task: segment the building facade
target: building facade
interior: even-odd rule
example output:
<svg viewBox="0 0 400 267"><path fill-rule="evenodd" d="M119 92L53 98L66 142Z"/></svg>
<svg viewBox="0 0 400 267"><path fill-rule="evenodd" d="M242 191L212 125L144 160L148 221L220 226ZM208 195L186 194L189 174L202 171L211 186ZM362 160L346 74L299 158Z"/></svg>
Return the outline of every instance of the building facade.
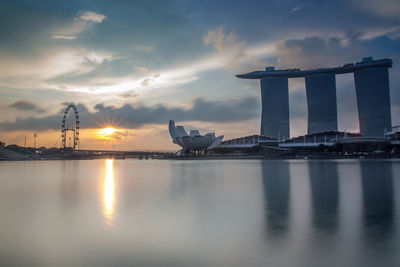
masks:
<svg viewBox="0 0 400 267"><path fill-rule="evenodd" d="M336 90L336 74L353 73L355 83L360 132L362 136L383 137L384 133L391 130L391 114L389 80L388 68L392 68L392 60L388 59L374 60L370 56L357 63L351 63L338 67L304 70L296 69L276 70L272 67L268 67L263 71L257 71L236 75L238 78L249 79L259 79L261 84L262 109L261 126L260 134L283 140L290 138L288 78L305 77L308 114L308 134L313 134L321 132L338 131L337 101Z"/></svg>

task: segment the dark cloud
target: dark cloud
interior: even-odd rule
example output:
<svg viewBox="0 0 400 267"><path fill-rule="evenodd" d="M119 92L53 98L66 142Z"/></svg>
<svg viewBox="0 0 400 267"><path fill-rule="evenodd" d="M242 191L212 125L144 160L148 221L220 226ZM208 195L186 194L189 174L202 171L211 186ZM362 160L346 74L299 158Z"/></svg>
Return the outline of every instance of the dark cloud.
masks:
<svg viewBox="0 0 400 267"><path fill-rule="evenodd" d="M96 104L94 112L90 112L84 105L77 105L80 119L80 125L81 129L90 128L97 128L112 124L118 127L130 129L138 128L146 124L167 124L170 119L178 121L230 122L244 121L259 116L260 100L256 97L250 97L237 100L219 101L209 101L199 98L194 100L191 107L187 109L179 108L170 108L163 105L148 107L139 105L135 106L127 104L120 107L106 106L102 104ZM0 122L0 129L5 131L26 130L33 130L37 131L50 130L59 130L61 123L63 109L60 114L42 117L31 117L23 119L18 118L14 121Z"/></svg>
<svg viewBox="0 0 400 267"><path fill-rule="evenodd" d="M134 136L134 134L128 131L117 131L115 132L109 136L107 136L111 139L117 140L121 140L129 136Z"/></svg>
<svg viewBox="0 0 400 267"><path fill-rule="evenodd" d="M19 100L21 101L13 102L15 103L9 105L9 107L13 108L20 111L29 111L44 112L45 110L41 108L36 104L32 102L24 100Z"/></svg>
<svg viewBox="0 0 400 267"><path fill-rule="evenodd" d="M128 91L124 93L119 94L118 96L122 98L135 98L139 96L138 92L137 94L135 90L131 90L129 91Z"/></svg>
<svg viewBox="0 0 400 267"><path fill-rule="evenodd" d="M251 5L246 1L235 1L234 5L231 0L211 1L202 1L201 6L195 2L187 0L187 10L192 17L201 18L206 18L203 23L210 25L210 28L215 28L215 26L226 25L230 28L234 28L244 40L252 40L257 41L286 39L290 36L309 36L317 34L328 35L336 34L368 32L372 31L392 28L400 25L400 16L395 12L399 10L400 4L399 0L384 0L384 2L373 0L339 0L335 1L327 0L311 0L301 1L285 0L251 1ZM371 7L370 3L374 3L374 6L390 12L374 12L378 8ZM398 15L396 16L388 16L389 13ZM388 2L393 2L389 6Z"/></svg>
<svg viewBox="0 0 400 267"><path fill-rule="evenodd" d="M276 49L278 56L278 64L282 67L297 67L304 68L321 67L338 65L342 65L350 60L359 60L365 55L366 51L362 46L356 36L350 36L347 38L342 38L334 37L325 39L320 37L315 36L313 37L307 37L303 39L291 39L279 42L276 45Z"/></svg>
<svg viewBox="0 0 400 267"><path fill-rule="evenodd" d="M400 78L398 74L400 69L398 63L400 59L400 39L392 39L386 36L365 40L358 34L342 37L328 38L324 38L316 36L299 39L290 39L277 43L276 48L278 59L278 67L283 68L310 68L342 65L349 62L357 62L366 56L372 56L376 59L383 58L391 58L394 63L389 73L390 80L392 109L397 110L400 103ZM350 74L345 77L345 75L336 75L337 84L338 102L341 109L338 111L342 121L342 125L348 129L354 125L356 115L356 108L353 77ZM398 124L400 120L396 113L393 113L393 124ZM300 103L305 101L299 99ZM345 83L340 81L344 79Z"/></svg>

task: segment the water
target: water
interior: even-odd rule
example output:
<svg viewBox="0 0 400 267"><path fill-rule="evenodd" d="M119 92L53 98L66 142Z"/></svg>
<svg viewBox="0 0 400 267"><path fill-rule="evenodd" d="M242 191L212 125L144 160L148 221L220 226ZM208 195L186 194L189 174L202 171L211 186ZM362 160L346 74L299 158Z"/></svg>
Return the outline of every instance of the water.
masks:
<svg viewBox="0 0 400 267"><path fill-rule="evenodd" d="M101 160L83 161L54 161L0 162L0 266L397 266L400 261L399 209L400 197L400 160L288 161L229 160L211 161Z"/></svg>

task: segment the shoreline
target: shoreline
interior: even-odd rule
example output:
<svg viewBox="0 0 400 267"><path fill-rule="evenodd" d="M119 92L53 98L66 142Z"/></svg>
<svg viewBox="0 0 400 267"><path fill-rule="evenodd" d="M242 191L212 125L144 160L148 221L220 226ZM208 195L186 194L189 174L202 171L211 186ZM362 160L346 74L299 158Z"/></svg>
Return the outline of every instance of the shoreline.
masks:
<svg viewBox="0 0 400 267"><path fill-rule="evenodd" d="M82 156L48 157L26 158L10 158L6 159L4 158L0 159L0 162L21 161L43 161L66 160L86 160L109 159L123 160L127 159L148 160L235 160L233 159L242 160L252 160L256 159L259 160L327 160L350 159L399 159L400 155L360 155L314 155L310 154L308 155L301 155L274 157L270 157L263 155L259 155L255 154L253 155L202 155L198 156L188 155L184 156L166 155L160 155L152 156L147 155L142 157L140 156L114 156L116 155L98 156L95 157L91 156Z"/></svg>

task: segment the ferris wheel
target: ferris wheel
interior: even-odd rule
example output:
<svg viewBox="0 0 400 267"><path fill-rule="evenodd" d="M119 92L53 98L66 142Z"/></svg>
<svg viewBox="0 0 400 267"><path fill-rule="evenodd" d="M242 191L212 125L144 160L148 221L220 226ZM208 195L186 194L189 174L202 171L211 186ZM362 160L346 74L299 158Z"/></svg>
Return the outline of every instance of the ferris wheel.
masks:
<svg viewBox="0 0 400 267"><path fill-rule="evenodd" d="M77 109L75 105L71 104L66 108L66 109L63 116L61 130L61 135L62 145L60 145L64 148L67 148L67 144L66 140L67 134L68 131L72 131L73 135L73 142L71 145L71 137L70 140L70 146L68 146L73 148L73 150L77 149L79 146L79 128L80 130L79 123L79 117ZM75 127L71 126L69 129L68 125L66 128L66 123L67 117L69 110L73 110L74 111L75 119Z"/></svg>

